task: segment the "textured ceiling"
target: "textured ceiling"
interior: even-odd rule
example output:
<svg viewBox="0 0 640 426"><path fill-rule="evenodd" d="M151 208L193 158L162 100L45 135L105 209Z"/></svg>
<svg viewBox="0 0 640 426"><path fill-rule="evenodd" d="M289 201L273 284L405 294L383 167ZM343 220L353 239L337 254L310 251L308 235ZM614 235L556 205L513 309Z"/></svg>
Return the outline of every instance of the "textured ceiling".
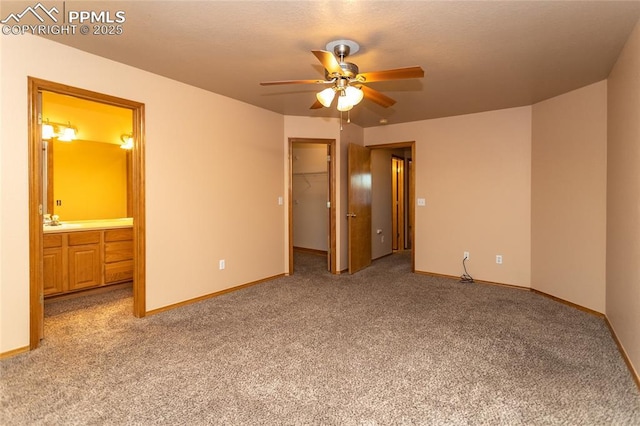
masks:
<svg viewBox="0 0 640 426"><path fill-rule="evenodd" d="M65 2L66 10L122 10L127 13L121 36L50 36L52 40L283 114L311 116L340 116L336 109L309 110L320 87L315 85L259 86L260 81L323 78L322 67L310 51L325 48L327 43L336 39L352 39L361 45L360 52L348 58L364 72L419 65L426 71L424 79L369 83L372 87L397 100L397 104L387 109L365 100L351 111L351 121L365 127L378 125L381 118L396 123L526 105L605 79L640 15L640 1L469 1L391 1L348 1L199 1ZM3 0L2 13L21 7ZM60 3L43 1L44 5ZM23 6L34 2L19 2Z"/></svg>

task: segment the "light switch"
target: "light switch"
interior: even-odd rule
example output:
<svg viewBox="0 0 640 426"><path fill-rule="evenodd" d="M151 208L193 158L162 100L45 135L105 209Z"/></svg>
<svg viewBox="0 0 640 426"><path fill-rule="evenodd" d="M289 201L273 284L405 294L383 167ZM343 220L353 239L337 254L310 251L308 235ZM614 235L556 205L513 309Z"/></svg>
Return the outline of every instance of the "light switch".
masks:
<svg viewBox="0 0 640 426"><path fill-rule="evenodd" d="M418 198L417 201L417 205L420 206L424 206L426 205L426 201L425 198Z"/></svg>
<svg viewBox="0 0 640 426"><path fill-rule="evenodd" d="M283 198L284 197L280 196L278 198L278 205L283 205Z"/></svg>

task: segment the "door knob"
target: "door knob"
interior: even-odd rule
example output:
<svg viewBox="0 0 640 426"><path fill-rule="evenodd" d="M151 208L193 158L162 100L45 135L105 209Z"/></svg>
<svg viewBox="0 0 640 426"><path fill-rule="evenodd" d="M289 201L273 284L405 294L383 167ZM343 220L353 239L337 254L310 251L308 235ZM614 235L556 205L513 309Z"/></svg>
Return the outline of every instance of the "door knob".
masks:
<svg viewBox="0 0 640 426"><path fill-rule="evenodd" d="M356 216L356 214L354 213L348 213L346 214L347 218L351 217L355 218Z"/></svg>

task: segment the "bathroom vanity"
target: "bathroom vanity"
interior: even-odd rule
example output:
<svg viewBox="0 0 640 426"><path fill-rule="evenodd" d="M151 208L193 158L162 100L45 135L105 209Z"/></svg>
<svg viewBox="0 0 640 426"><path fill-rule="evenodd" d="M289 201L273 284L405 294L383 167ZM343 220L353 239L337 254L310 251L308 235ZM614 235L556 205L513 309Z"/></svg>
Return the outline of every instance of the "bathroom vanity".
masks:
<svg viewBox="0 0 640 426"><path fill-rule="evenodd" d="M133 231L131 218L118 219L64 222L56 226L44 225L43 230L43 266L44 296L49 296L65 294L82 290L126 282L133 279L134 266L133 257Z"/></svg>

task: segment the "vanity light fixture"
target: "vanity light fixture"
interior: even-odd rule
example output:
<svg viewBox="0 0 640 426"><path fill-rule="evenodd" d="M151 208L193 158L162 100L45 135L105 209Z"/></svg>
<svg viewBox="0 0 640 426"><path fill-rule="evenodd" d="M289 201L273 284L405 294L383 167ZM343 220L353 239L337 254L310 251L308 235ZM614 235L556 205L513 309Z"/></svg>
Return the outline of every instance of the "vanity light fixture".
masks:
<svg viewBox="0 0 640 426"><path fill-rule="evenodd" d="M133 149L134 139L133 141L133 136L132 132L127 134L122 134L120 137L122 143L119 147L123 149L129 150Z"/></svg>
<svg viewBox="0 0 640 426"><path fill-rule="evenodd" d="M76 139L77 135L78 129L69 122L67 124L51 122L47 119L42 125L42 140L50 140L55 138L59 141L64 142L70 142Z"/></svg>

